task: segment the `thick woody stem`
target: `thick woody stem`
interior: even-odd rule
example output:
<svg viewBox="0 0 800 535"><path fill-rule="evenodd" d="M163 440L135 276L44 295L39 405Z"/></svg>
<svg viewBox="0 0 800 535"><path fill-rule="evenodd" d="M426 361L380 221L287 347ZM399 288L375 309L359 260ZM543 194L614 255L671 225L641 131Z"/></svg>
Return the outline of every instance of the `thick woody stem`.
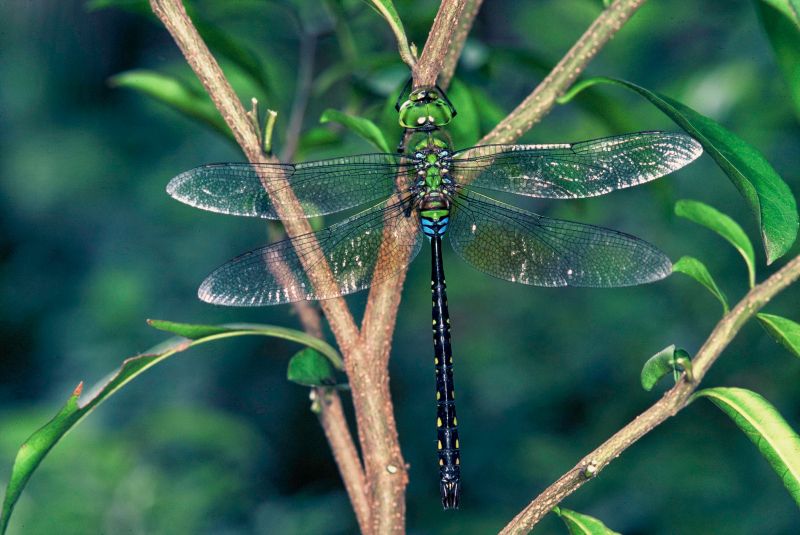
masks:
<svg viewBox="0 0 800 535"><path fill-rule="evenodd" d="M466 4L466 0L443 0L435 18L422 53L412 72L415 87L431 86L436 84L437 78L445 62L458 25L459 20Z"/></svg>
<svg viewBox="0 0 800 535"><path fill-rule="evenodd" d="M616 433L600 446L585 457L538 496L509 523L500 533L506 535L528 533L556 505L591 479L630 446L670 417L675 415L687 405L702 379L712 365L734 338L743 325L753 316L773 297L800 278L800 255L762 283L752 288L736 306L720 320L692 361L692 381L684 374L679 382L657 402Z"/></svg>

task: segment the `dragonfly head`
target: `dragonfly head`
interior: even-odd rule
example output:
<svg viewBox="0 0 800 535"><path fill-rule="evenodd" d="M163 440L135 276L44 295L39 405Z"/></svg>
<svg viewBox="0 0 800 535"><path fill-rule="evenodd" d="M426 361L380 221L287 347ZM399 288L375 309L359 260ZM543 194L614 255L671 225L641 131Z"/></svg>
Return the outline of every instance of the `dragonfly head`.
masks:
<svg viewBox="0 0 800 535"><path fill-rule="evenodd" d="M406 100L398 106L399 122L403 128L425 131L431 131L448 124L456 114L455 108L441 89L437 87L422 87L411 92Z"/></svg>

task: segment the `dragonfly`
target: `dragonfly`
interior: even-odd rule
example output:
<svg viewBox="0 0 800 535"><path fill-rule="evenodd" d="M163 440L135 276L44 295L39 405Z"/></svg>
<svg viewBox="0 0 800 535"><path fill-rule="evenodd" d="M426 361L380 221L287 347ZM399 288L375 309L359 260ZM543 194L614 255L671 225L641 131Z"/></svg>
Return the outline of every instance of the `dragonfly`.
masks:
<svg viewBox="0 0 800 535"><path fill-rule="evenodd" d="M489 275L520 284L549 287L620 287L652 282L670 275L673 267L668 257L654 246L634 236L611 229L538 215L489 197L491 191L545 199L571 199L591 197L649 182L687 165L703 153L699 143L683 133L639 132L574 143L482 145L455 151L445 128L457 114L457 110L438 86L404 90L396 106L400 125L409 136L405 152L365 154L299 163L223 163L204 165L179 174L168 183L167 192L174 198L193 207L231 215L278 219L278 210L264 186L290 187L309 218L367 206L363 211L319 231L272 243L237 256L211 273L198 288L200 300L225 306L258 306L334 298L359 291L398 275L418 254L427 238L431 249L431 281L437 441L441 503L444 509L458 508L461 498L461 454L456 413L450 322L441 241L448 235L453 251L471 266ZM303 266L311 258L328 262L335 284L315 287Z"/></svg>

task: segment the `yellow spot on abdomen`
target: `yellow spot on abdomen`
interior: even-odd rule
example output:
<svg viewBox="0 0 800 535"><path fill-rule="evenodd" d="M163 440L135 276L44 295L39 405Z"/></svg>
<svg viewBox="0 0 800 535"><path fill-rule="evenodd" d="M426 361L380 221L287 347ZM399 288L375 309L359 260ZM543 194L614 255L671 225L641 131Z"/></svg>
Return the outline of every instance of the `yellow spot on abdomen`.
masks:
<svg viewBox="0 0 800 535"><path fill-rule="evenodd" d="M443 446L441 440L439 440L437 445L438 449L438 450L442 450Z"/></svg>
<svg viewBox="0 0 800 535"><path fill-rule="evenodd" d="M443 423L440 417L437 417L437 427L442 427Z"/></svg>
<svg viewBox="0 0 800 535"><path fill-rule="evenodd" d="M459 425L457 423L457 419L455 416L453 419L453 425L455 426Z"/></svg>

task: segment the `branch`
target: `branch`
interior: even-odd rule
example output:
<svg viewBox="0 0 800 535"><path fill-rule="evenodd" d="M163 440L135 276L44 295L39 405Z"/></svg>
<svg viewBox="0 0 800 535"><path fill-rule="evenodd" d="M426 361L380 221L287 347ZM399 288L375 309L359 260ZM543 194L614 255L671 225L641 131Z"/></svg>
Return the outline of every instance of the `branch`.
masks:
<svg viewBox="0 0 800 535"><path fill-rule="evenodd" d="M457 22L457 26L455 30L441 69L439 76L439 84L444 90L448 87L454 74L466 40L472 27L483 0L466 0L462 13Z"/></svg>
<svg viewBox="0 0 800 535"><path fill-rule="evenodd" d="M259 136L240 101L189 18L180 0L151 0L151 8L169 31L189 64L201 82L233 134L235 139L251 163L276 162L263 153ZM320 420L332 449L362 531L368 533L370 517L363 471L343 414L338 394L333 393L322 406ZM306 219L302 218L303 209L287 183L279 184L263 180L264 186L277 209L288 235L292 237L310 233L312 229ZM346 361L360 338L358 329L344 300L338 298L322 301L322 308ZM321 254L301 256L305 270L315 287L329 287L335 283L329 266ZM301 305L296 307L305 329L322 334L317 314ZM351 385L354 395L357 391L357 385Z"/></svg>
<svg viewBox="0 0 800 535"><path fill-rule="evenodd" d="M510 114L479 142L479 145L511 143L520 137L549 112L558 97L565 92L607 42L613 37L646 0L617 0L607 8L600 15L532 93Z"/></svg>
<svg viewBox="0 0 800 535"><path fill-rule="evenodd" d="M765 281L751 289L737 305L721 319L698 352L692 363L693 380L689 381L684 373L678 383L657 402L616 433L600 446L589 454L545 490L514 518L500 533L504 535L527 533L558 503L591 479L630 446L663 422L686 407L691 396L708 370L734 338L743 325L753 316L773 297L800 278L800 256L797 256Z"/></svg>
<svg viewBox="0 0 800 535"><path fill-rule="evenodd" d="M468 0L443 0L434 20L422 53L412 72L415 87L432 86L436 84L437 78L443 66L458 26L459 20Z"/></svg>

